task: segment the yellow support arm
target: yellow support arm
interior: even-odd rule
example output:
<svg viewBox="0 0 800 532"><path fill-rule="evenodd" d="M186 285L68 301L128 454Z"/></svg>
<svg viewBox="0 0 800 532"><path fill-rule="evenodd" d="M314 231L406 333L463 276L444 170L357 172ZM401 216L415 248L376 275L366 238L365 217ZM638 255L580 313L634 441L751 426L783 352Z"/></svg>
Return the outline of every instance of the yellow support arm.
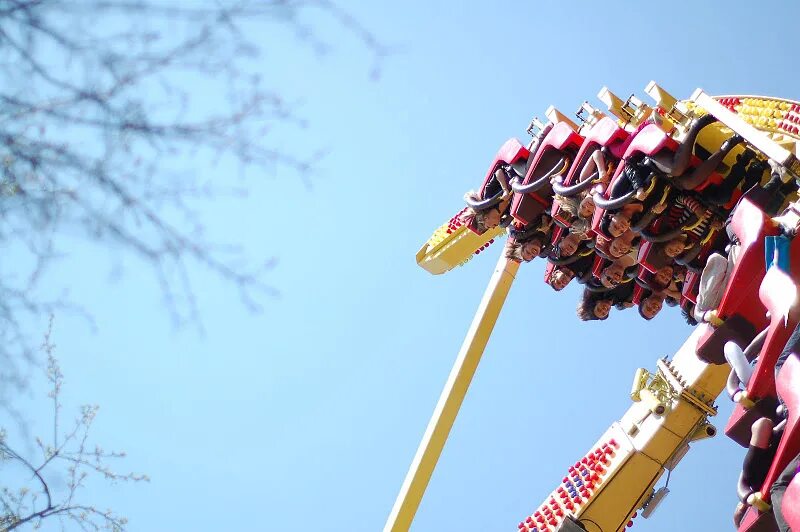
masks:
<svg viewBox="0 0 800 532"><path fill-rule="evenodd" d="M405 532L409 529L471 382L519 267L519 263L501 257L490 280L473 321L468 331L433 414L384 528L384 532Z"/></svg>
<svg viewBox="0 0 800 532"><path fill-rule="evenodd" d="M417 264L430 273L437 275L442 274L470 260L475 253L481 251L490 245L494 239L503 235L504 229L497 227L489 230L482 235L477 235L459 223L455 226L452 219L450 222L441 226L420 249L416 255Z"/></svg>
<svg viewBox="0 0 800 532"><path fill-rule="evenodd" d="M729 365L710 365L697 358L695 347L704 330L699 327L670 361L658 360L656 373L650 374L639 369L634 380L633 403L621 420L613 424L577 465L569 468L564 482L546 498L543 504L520 525L519 532L556 530L568 518L581 523L589 532L600 532L624 529L637 511L649 502L654 493L653 488L665 470L672 470L686 453L690 442L714 435L716 431L707 418L716 414L714 401L724 388L729 369ZM574 530L566 524L564 530Z"/></svg>

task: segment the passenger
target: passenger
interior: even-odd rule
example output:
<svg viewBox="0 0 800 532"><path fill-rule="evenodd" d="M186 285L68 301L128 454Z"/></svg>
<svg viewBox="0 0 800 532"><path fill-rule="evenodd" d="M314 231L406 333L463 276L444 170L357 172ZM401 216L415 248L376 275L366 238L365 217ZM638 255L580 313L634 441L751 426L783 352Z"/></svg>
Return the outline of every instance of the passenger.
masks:
<svg viewBox="0 0 800 532"><path fill-rule="evenodd" d="M594 181L599 184L607 184L614 172L615 166L613 162L606 163L602 148L597 148L592 152L592 156L582 168L579 175L578 182L582 182L589 178L596 172L598 176Z"/></svg>
<svg viewBox="0 0 800 532"><path fill-rule="evenodd" d="M514 260L518 262L528 262L537 256L541 255L548 247L552 225L552 219L547 213L543 213L533 222L528 224L522 229L515 227L509 228L509 238L505 247L505 255L507 259Z"/></svg>
<svg viewBox="0 0 800 532"><path fill-rule="evenodd" d="M619 211L612 213L606 213L600 223L600 231L604 234L613 238L621 236L633 226L646 218L644 217L652 218L661 211L657 210L659 205L660 194L651 194L645 202L633 201L623 206Z"/></svg>
<svg viewBox="0 0 800 532"><path fill-rule="evenodd" d="M790 356L797 356L800 351L800 321L798 323L777 360L775 366L774 373L776 380L780 370ZM789 311L793 319L796 319L795 313L798 312L798 307L796 306ZM779 393L778 395L778 401L785 411L786 409L786 405Z"/></svg>
<svg viewBox="0 0 800 532"><path fill-rule="evenodd" d="M589 239L588 233L590 229L591 219L595 210L594 198L590 193L581 198L580 196L572 197L566 197L558 195L554 195L554 201L558 203L561 209L568 215L570 227L569 231L578 235L584 239Z"/></svg>
<svg viewBox="0 0 800 532"><path fill-rule="evenodd" d="M568 265L578 283L585 284L592 278L592 271L595 259L596 258L594 253L586 253L573 262Z"/></svg>
<svg viewBox="0 0 800 532"><path fill-rule="evenodd" d="M587 194L583 197L579 196L568 197L557 195L554 196L554 201L558 202L561 208L565 211L572 217L586 220L591 218L594 213L595 207L593 195Z"/></svg>
<svg viewBox="0 0 800 532"><path fill-rule="evenodd" d="M612 289L607 292L607 295L616 309L621 310L632 307L633 305L633 297L635 292L636 284L630 278L622 282Z"/></svg>
<svg viewBox="0 0 800 532"><path fill-rule="evenodd" d="M785 468L773 484L770 490L770 499L774 513L775 520L778 526L779 532L792 532L790 527L783 514L783 498L786 490L796 475L800 473L800 453Z"/></svg>
<svg viewBox="0 0 800 532"><path fill-rule="evenodd" d="M623 257L625 255L632 254L635 262L638 255L638 251L640 239L633 231L629 230L612 240L608 247L609 255L615 259Z"/></svg>
<svg viewBox="0 0 800 532"><path fill-rule="evenodd" d="M581 321L604 320L608 317L612 304L612 300L608 297L606 293L600 293L592 292L585 289L576 309L576 313Z"/></svg>
<svg viewBox="0 0 800 532"><path fill-rule="evenodd" d="M639 312L640 316L649 321L659 313L662 308L664 302L665 296L662 294L655 292L642 299L639 305Z"/></svg>
<svg viewBox="0 0 800 532"><path fill-rule="evenodd" d="M647 195L646 188L653 170L643 164L645 156L642 154L636 154L625 161L625 166L613 186L613 190L609 191L609 195L612 199L620 197L633 191L637 191L635 197L640 201L645 199Z"/></svg>
<svg viewBox="0 0 800 532"><path fill-rule="evenodd" d="M714 253L710 255L702 272L699 284L698 294L694 311L694 317L699 321L707 321L708 313L718 308L724 295L728 282L736 263L740 250L740 245L731 244L726 257L718 253Z"/></svg>
<svg viewBox="0 0 800 532"><path fill-rule="evenodd" d="M547 237L541 233L534 233L533 235L521 241L511 238L507 242L505 248L505 256L507 259L514 260L518 262L529 262L540 255L546 245Z"/></svg>
<svg viewBox="0 0 800 532"><path fill-rule="evenodd" d="M481 234L499 225L509 206L513 194L508 181L508 175L502 167L496 170L493 176L480 192L470 191L465 194L464 199L468 202L477 202L486 200L502 193L500 203L480 210L469 205L461 216L462 222L468 227Z"/></svg>
<svg viewBox="0 0 800 532"><path fill-rule="evenodd" d="M625 268L620 261L615 261L601 271L600 281L603 286L607 288L612 288L620 284L623 279Z"/></svg>
<svg viewBox="0 0 800 532"><path fill-rule="evenodd" d="M580 235L576 233L569 233L554 245L557 251L557 257L561 259L573 256L578 250L584 241L588 244L588 239L582 239Z"/></svg>
<svg viewBox="0 0 800 532"><path fill-rule="evenodd" d="M706 186L702 192L703 199L706 204L714 206L724 206L730 202L736 189L740 187L743 192L759 184L767 168L767 164L757 159L753 161L757 155L751 149L746 149L736 157L736 162L732 165L730 170L721 183Z"/></svg>
<svg viewBox="0 0 800 532"><path fill-rule="evenodd" d="M634 270L637 264L636 254L630 252L613 261L610 265L606 266L601 272L600 280L601 284L607 288L613 288L622 282L625 276L629 271Z"/></svg>
<svg viewBox="0 0 800 532"><path fill-rule="evenodd" d="M770 199L765 207L765 212L772 214L777 213L785 201L787 196L797 191L796 181L783 165L773 160L769 160L768 163L771 170L771 175L769 180L763 188L763 190Z"/></svg>
<svg viewBox="0 0 800 532"><path fill-rule="evenodd" d="M543 212L535 221L528 224L524 227L523 231L526 232L531 231L542 233L546 235L550 235L553 225L553 220L551 216L547 213ZM512 234L516 231L512 231Z"/></svg>
<svg viewBox="0 0 800 532"><path fill-rule="evenodd" d="M720 229L723 225L722 221L710 210L706 208L691 196L683 194L676 197L667 210L666 205L657 209L652 209L661 215L657 219L662 221L658 227L658 231L652 233L655 237L661 232L668 232L691 224L691 228L667 242L662 248L667 257L674 258L699 245L709 235L710 231ZM697 221L691 222L692 215L696 217Z"/></svg>
<svg viewBox="0 0 800 532"><path fill-rule="evenodd" d="M797 455L787 466L773 484L770 490L770 496L776 521L781 532L786 531L791 531L783 515L782 508L783 497L786 489L800 468L800 455ZM776 364L775 371L776 378L780 370L790 356L798 356L797 353L800 352L800 323L798 323L778 359ZM788 416L788 412L784 398L778 395L778 399L782 409L784 416Z"/></svg>
<svg viewBox="0 0 800 532"><path fill-rule="evenodd" d="M800 323L799 321L792 334L789 338L783 350L776 361L775 372L776 378L778 373L789 357L795 354L796 357L800 350ZM795 307L792 312L797 312L797 307Z"/></svg>
<svg viewBox="0 0 800 532"><path fill-rule="evenodd" d="M762 417L754 422L751 428L751 436L747 453L744 460L737 487L737 494L741 502L737 506L734 516L734 521L738 526L747 508L747 501L750 496L761 488L768 472L776 452L777 442L781 437L773 434L774 423L770 418Z"/></svg>
<svg viewBox="0 0 800 532"><path fill-rule="evenodd" d="M663 267L653 274L653 279L654 285L660 289L668 287L672 283L673 279L673 268L668 265Z"/></svg>
<svg viewBox="0 0 800 532"><path fill-rule="evenodd" d="M734 135L723 142L718 151L687 173L687 169L692 160L693 150L700 131L706 126L716 122L716 118L708 113L694 120L690 126L686 136L675 153L664 151L650 157L669 175L673 177L673 181L684 190L693 189L705 182L732 149L745 140L740 135Z"/></svg>
<svg viewBox="0 0 800 532"><path fill-rule="evenodd" d="M665 243L663 249L666 256L673 259L697 244L688 241L687 235L682 234Z"/></svg>
<svg viewBox="0 0 800 532"><path fill-rule="evenodd" d="M583 240L589 240L593 237L590 232L591 230L591 220L576 219L571 222L571 224L569 228L569 232L574 234Z"/></svg>
<svg viewBox="0 0 800 532"><path fill-rule="evenodd" d="M668 265L659 269L652 277L652 284L656 291L663 293L667 299L679 301L681 296L681 292L679 287L678 282L683 280L684 272L676 272L672 266Z"/></svg>
<svg viewBox="0 0 800 532"><path fill-rule="evenodd" d="M561 266L553 270L547 282L555 291L560 291L567 286L574 277L574 273L569 267Z"/></svg>
<svg viewBox="0 0 800 532"><path fill-rule="evenodd" d="M693 317L693 308L687 308L681 307L681 314L683 318L687 324L693 327L698 325L698 321Z"/></svg>

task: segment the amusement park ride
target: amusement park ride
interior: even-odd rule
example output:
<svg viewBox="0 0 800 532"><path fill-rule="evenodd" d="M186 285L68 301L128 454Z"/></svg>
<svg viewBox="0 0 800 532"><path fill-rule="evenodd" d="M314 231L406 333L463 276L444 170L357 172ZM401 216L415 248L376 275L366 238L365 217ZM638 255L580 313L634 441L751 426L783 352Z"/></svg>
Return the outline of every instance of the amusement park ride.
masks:
<svg viewBox="0 0 800 532"><path fill-rule="evenodd" d="M522 243L531 229L546 233L549 241L539 255L548 259L545 280L553 284L556 270L584 284L586 292L598 299L615 285L600 272L618 258L607 245L621 235L608 222L639 200L645 204L643 216L622 231L635 239L633 266L619 285L630 282L631 296L625 306L640 305L663 287L653 283L653 275L666 266L683 273L670 280L671 298L697 326L677 353L635 373L630 407L589 449L585 456L565 469L563 479L536 510L517 525L520 532L571 531L606 532L624 530L638 516L649 517L669 490L656 483L685 456L691 442L715 435L716 398L726 389L737 404L724 430L727 436L747 448L758 421L766 418L775 429L763 474L740 491L739 531L774 531L791 526L800 531L800 476L790 477L781 501L770 498L777 479L784 483L800 452L800 340L793 334L800 318L800 239L795 239L800 223L797 181L800 177L800 102L757 96L710 96L698 89L689 99L679 101L652 81L644 91L654 102L651 106L632 96L625 102L604 87L597 96L609 110L605 113L585 102L577 113L581 126L551 107L545 124L535 118L528 130L533 139L527 147L514 138L504 143L489 167L481 196L438 228L417 254L417 263L431 274L443 274L483 252L504 233ZM384 532L408 531L519 266L519 261L501 256L385 527ZM591 193L595 207L582 231L582 247L570 254L560 242L579 224L563 212L565 198L584 198ZM469 214L508 206L500 225L476 225ZM600 151L611 179L599 179L598 164L588 178L581 171ZM514 189L489 196L488 186L501 169ZM665 242L682 241L682 254L666 253ZM711 271L709 256L716 252L726 269ZM685 165L678 161L684 144L691 149ZM633 169L644 169L644 180L631 179ZM710 292L715 285L720 293L715 301ZM579 273L576 261L590 264ZM698 204L681 214L674 209ZM543 229L542 220L552 220L550 229ZM745 169L752 180L740 178Z"/></svg>

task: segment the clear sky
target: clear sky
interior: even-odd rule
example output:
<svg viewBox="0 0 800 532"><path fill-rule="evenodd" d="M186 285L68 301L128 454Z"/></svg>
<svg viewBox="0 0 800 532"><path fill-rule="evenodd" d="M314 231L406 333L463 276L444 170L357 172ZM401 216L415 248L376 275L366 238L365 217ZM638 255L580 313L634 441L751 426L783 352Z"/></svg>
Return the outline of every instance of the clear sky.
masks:
<svg viewBox="0 0 800 532"><path fill-rule="evenodd" d="M130 517L130 531L376 531L383 526L502 246L498 246L448 275L433 277L416 266L413 255L434 229L461 208L462 192L478 185L496 149L510 136L523 138L529 120L553 104L570 115L605 84L622 97L641 91L652 78L680 98L701 87L713 94L763 94L798 99L798 45L794 37L800 6L789 1L636 3L586 2L352 2L344 6L396 51L383 62L379 80L370 80L371 57L336 25L321 27L335 47L321 58L279 32L265 30L263 72L291 95L310 122L308 130L283 132L280 141L292 149L327 150L309 189L288 169L249 178L250 197L199 205L214 236L243 243L254 256L273 254L280 260L267 278L280 292L259 315L247 313L231 287L200 268L192 273L206 333L173 329L154 278L139 260L124 255L125 277L113 280L114 252L64 239L60 244L71 252L51 273L44 290L69 289L74 298L94 311L97 333L78 317L56 316L54 338L66 377L66 403L99 402L94 438L105 447L128 451L123 468L149 473L150 484L109 488L92 484L88 498ZM673 353L690 332L675 309L666 308L654 321L644 323L634 311L615 313L605 322L582 323L575 317L576 285L557 294L542 283L543 263L523 264L413 526L413 531L512 531L559 482L565 470L628 408L630 384L636 367L654 368L656 358ZM736 480L745 452L723 436L697 443L672 475L671 493L650 521L637 520L636 531L714 531L731 529ZM203 178L240 181L218 168L195 168ZM46 420L46 404L26 405L31 419ZM723 397L716 426L725 425L731 404Z"/></svg>

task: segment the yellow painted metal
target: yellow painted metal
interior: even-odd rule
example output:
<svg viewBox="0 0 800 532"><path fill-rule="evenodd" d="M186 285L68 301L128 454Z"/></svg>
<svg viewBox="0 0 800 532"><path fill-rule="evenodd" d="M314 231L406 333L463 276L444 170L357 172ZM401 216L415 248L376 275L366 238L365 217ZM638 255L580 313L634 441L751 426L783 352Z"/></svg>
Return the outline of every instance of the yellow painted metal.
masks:
<svg viewBox="0 0 800 532"><path fill-rule="evenodd" d="M717 415L714 401L724 388L729 369L728 365L708 365L697 357L695 347L707 324L698 328L670 361L658 361L656 373L639 371L631 395L634 402L619 422L614 423L597 444L602 445L613 438L620 446L602 470L591 494L568 511L590 531L620 530L653 493L653 488L665 470L674 468L687 452L690 442L713 435L715 431L707 417ZM709 152L716 151L732 131L742 135L750 146L760 151L760 157L773 159L800 177L800 131L792 125L800 123L800 103L756 96L712 97L699 90L688 100L679 101L652 81L645 90L668 115L663 126L680 141L686 133L690 115L712 113L721 123L702 129L697 142ZM518 268L519 264L501 259L487 289L383 532L408 531ZM433 274L443 273L464 262L503 231L498 228L480 237L459 225L444 224L417 253L417 263ZM629 130L652 113L652 108L632 97L626 103L604 87L598 96ZM736 146L722 163L728 167L745 146ZM719 102L721 98L737 98L733 111ZM561 495L557 490L549 495L541 509L559 499Z"/></svg>
<svg viewBox="0 0 800 532"><path fill-rule="evenodd" d="M470 384L519 267L519 263L501 257L487 287L472 323L468 331L445 386L384 528L384 532L403 532L408 530L412 522Z"/></svg>
<svg viewBox="0 0 800 532"><path fill-rule="evenodd" d="M631 501L635 505L641 505L647 497L660 476L662 471L661 465L644 454L636 451L633 440L626 436L619 425L614 425L603 438L613 437L622 445L608 467L601 487L579 513L578 519L588 532L603 532L620 530L624 528L630 517Z"/></svg>
<svg viewBox="0 0 800 532"><path fill-rule="evenodd" d="M674 107L678 100L655 82L656 81L651 81L645 88L645 93L649 95L655 102L657 106L663 108L661 109L669 110Z"/></svg>
<svg viewBox="0 0 800 532"><path fill-rule="evenodd" d="M603 86L597 95L598 99L607 106L609 113L616 117L621 123L628 123L633 119L634 111L627 106L625 101L620 98L607 87Z"/></svg>
<svg viewBox="0 0 800 532"><path fill-rule="evenodd" d="M564 123L568 125L572 130L577 132L579 130L579 126L560 111L555 107L555 106L551 106L545 111L545 115L551 123Z"/></svg>
<svg viewBox="0 0 800 532"><path fill-rule="evenodd" d="M797 158L797 143L782 142L774 137L778 135L782 137L800 136L782 129L786 119L796 117L800 120L800 113L794 110L799 104L791 101L760 97L728 97L738 98L743 102L735 113L717 101L720 97L712 97L699 89L691 96L691 102L712 114L729 128L746 138L747 142L759 150L769 158L774 160L789 169L796 175L800 176L800 162ZM766 113L778 115L766 117Z"/></svg>
<svg viewBox="0 0 800 532"><path fill-rule="evenodd" d="M771 509L771 505L765 500L763 495L760 491L749 495L747 499L747 503L751 506L753 506L761 512L767 512Z"/></svg>
<svg viewBox="0 0 800 532"><path fill-rule="evenodd" d="M746 122L766 133L800 139L800 102L790 100L771 97L748 95L740 95L736 96L714 96L715 100L720 101L727 99L736 99L739 103L734 106L734 111ZM777 141L774 136L772 141Z"/></svg>
<svg viewBox="0 0 800 532"><path fill-rule="evenodd" d="M453 230L447 222L436 230L431 237L420 249L416 255L417 264L427 271L435 275L442 274L470 260L476 251L487 245L490 241L503 235L503 229L498 227L487 231L482 235L478 235L461 225Z"/></svg>
<svg viewBox="0 0 800 532"><path fill-rule="evenodd" d="M597 448L612 438L620 445L595 483L590 495L568 512L590 532L604 532L622 529L653 492L653 488L666 469L673 469L684 455L690 442L707 437L715 432L708 422L708 416L717 414L713 402L723 389L730 369L728 365L709 365L698 358L694 348L704 331L698 327L670 361L660 360L657 364L657 372L651 373L641 369L637 371L633 386L641 400L635 401L621 419L613 424L593 447ZM547 496L539 511L562 497L558 488ZM662 404L666 407L660 415L661 410L653 407Z"/></svg>

